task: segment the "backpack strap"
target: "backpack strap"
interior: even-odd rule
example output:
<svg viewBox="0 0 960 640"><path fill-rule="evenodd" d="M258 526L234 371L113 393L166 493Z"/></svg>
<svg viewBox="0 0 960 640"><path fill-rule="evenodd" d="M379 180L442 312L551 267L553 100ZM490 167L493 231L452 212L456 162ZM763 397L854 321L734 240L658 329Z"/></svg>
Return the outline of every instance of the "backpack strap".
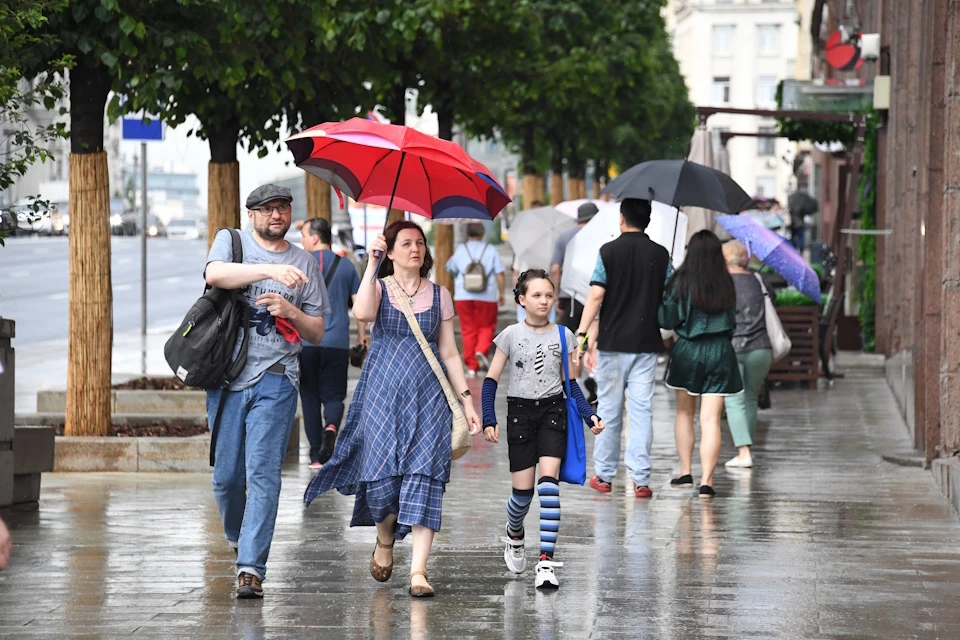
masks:
<svg viewBox="0 0 960 640"><path fill-rule="evenodd" d="M233 255L231 260L235 263L243 263L243 251L241 238L238 230L234 228L228 228L232 241L232 249Z"/></svg>
<svg viewBox="0 0 960 640"><path fill-rule="evenodd" d="M328 273L325 277L324 280L325 287L329 288L329 286L336 272L342 257L337 254Z"/></svg>

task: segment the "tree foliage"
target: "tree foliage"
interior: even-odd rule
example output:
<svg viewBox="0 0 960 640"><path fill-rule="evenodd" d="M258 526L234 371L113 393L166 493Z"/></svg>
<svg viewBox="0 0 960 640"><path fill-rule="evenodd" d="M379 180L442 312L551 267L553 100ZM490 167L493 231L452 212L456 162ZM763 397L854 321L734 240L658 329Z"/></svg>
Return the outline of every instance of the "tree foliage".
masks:
<svg viewBox="0 0 960 640"><path fill-rule="evenodd" d="M55 140L67 137L66 124L56 118L64 113L56 110L58 101L66 94L61 74L72 65L73 57L66 54L46 61L45 68L32 75L32 82L28 80L23 61L30 58L39 49L48 47L53 36L44 30L50 16L66 7L66 0L7 0L0 4L0 120L3 130L0 147L0 191L8 189L35 163L41 163L54 158L49 147ZM30 113L45 110L51 115L41 120L30 117ZM5 236L0 229L0 246ZM43 202L34 202L38 209Z"/></svg>

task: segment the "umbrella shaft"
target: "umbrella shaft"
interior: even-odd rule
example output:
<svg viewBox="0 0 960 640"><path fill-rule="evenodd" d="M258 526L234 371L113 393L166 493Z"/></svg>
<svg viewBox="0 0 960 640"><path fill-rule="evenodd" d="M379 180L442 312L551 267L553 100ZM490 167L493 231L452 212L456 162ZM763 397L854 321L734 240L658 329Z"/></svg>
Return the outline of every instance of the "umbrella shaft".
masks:
<svg viewBox="0 0 960 640"><path fill-rule="evenodd" d="M387 215L388 217L393 204L394 199L398 186L402 168L406 153L402 151L394 184L387 209ZM378 258L377 267L372 280L372 284L374 284L376 280L376 276L379 272L380 267L383 259L383 253L379 251L375 251L374 254Z"/></svg>

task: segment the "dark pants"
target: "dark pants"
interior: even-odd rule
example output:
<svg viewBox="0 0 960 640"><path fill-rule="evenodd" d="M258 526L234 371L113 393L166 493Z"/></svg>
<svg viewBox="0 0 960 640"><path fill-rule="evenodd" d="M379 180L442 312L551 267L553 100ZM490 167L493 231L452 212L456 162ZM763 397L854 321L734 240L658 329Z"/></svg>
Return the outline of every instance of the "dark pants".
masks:
<svg viewBox="0 0 960 640"><path fill-rule="evenodd" d="M310 444L310 457L313 462L319 461L319 452L323 443L323 431L330 424L339 429L344 413L344 401L347 391L347 378L349 362L349 350L343 349L310 346L302 349L300 356L300 394L302 405L304 428Z"/></svg>

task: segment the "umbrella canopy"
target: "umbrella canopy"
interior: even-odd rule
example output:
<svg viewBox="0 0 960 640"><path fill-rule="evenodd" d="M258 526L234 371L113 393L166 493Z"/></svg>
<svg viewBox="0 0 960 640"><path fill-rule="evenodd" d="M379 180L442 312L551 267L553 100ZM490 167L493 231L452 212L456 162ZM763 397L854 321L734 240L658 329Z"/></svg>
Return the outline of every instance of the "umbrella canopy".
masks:
<svg viewBox="0 0 960 640"><path fill-rule="evenodd" d="M821 300L819 277L786 239L774 233L748 216L720 216L716 221L722 226L735 238L745 245L750 253L769 266L786 280L790 284L819 304Z"/></svg>
<svg viewBox="0 0 960 640"><path fill-rule="evenodd" d="M565 201L556 205L555 208L565 214L575 219L577 218L579 207L584 204L590 202L594 203L599 209L609 204L608 202L602 200L584 199L577 199L573 200Z"/></svg>
<svg viewBox="0 0 960 640"><path fill-rule="evenodd" d="M589 292L591 279L601 247L620 235L620 203L605 203L596 216L575 235L567 247L562 273L561 289L570 294L581 303L585 303ZM652 205L651 221L646 232L651 239L670 251L672 246L672 257L674 266L679 266L684 259L686 242L687 216L673 208L655 201Z"/></svg>
<svg viewBox="0 0 960 640"><path fill-rule="evenodd" d="M693 135L687 160L709 167L718 168L714 162L713 145L710 132L704 127L698 127ZM702 207L688 207L685 212L689 219L689 224L687 230L688 235L687 240L695 233L703 229L716 230L715 224L716 212Z"/></svg>
<svg viewBox="0 0 960 640"><path fill-rule="evenodd" d="M692 206L734 214L751 207L753 201L731 177L707 166L685 160L655 160L631 167L602 190L618 199L637 198L658 201L675 207Z"/></svg>
<svg viewBox="0 0 960 640"><path fill-rule="evenodd" d="M788 208L791 216L798 216L802 217L808 215L813 215L819 211L819 204L816 199L811 196L808 193L796 191L788 197Z"/></svg>
<svg viewBox="0 0 960 640"><path fill-rule="evenodd" d="M523 269L538 268L549 271L551 264L554 247L557 239L562 232L576 226L576 220L553 207L546 206L519 212L509 229L508 241L519 264Z"/></svg>
<svg viewBox="0 0 960 640"><path fill-rule="evenodd" d="M403 209L432 219L463 218L490 220L510 202L510 198L485 166L472 158L457 144L429 136L407 127L377 123L371 120L355 118L339 123L327 123L312 127L285 140L299 167L315 175L358 202Z"/></svg>

